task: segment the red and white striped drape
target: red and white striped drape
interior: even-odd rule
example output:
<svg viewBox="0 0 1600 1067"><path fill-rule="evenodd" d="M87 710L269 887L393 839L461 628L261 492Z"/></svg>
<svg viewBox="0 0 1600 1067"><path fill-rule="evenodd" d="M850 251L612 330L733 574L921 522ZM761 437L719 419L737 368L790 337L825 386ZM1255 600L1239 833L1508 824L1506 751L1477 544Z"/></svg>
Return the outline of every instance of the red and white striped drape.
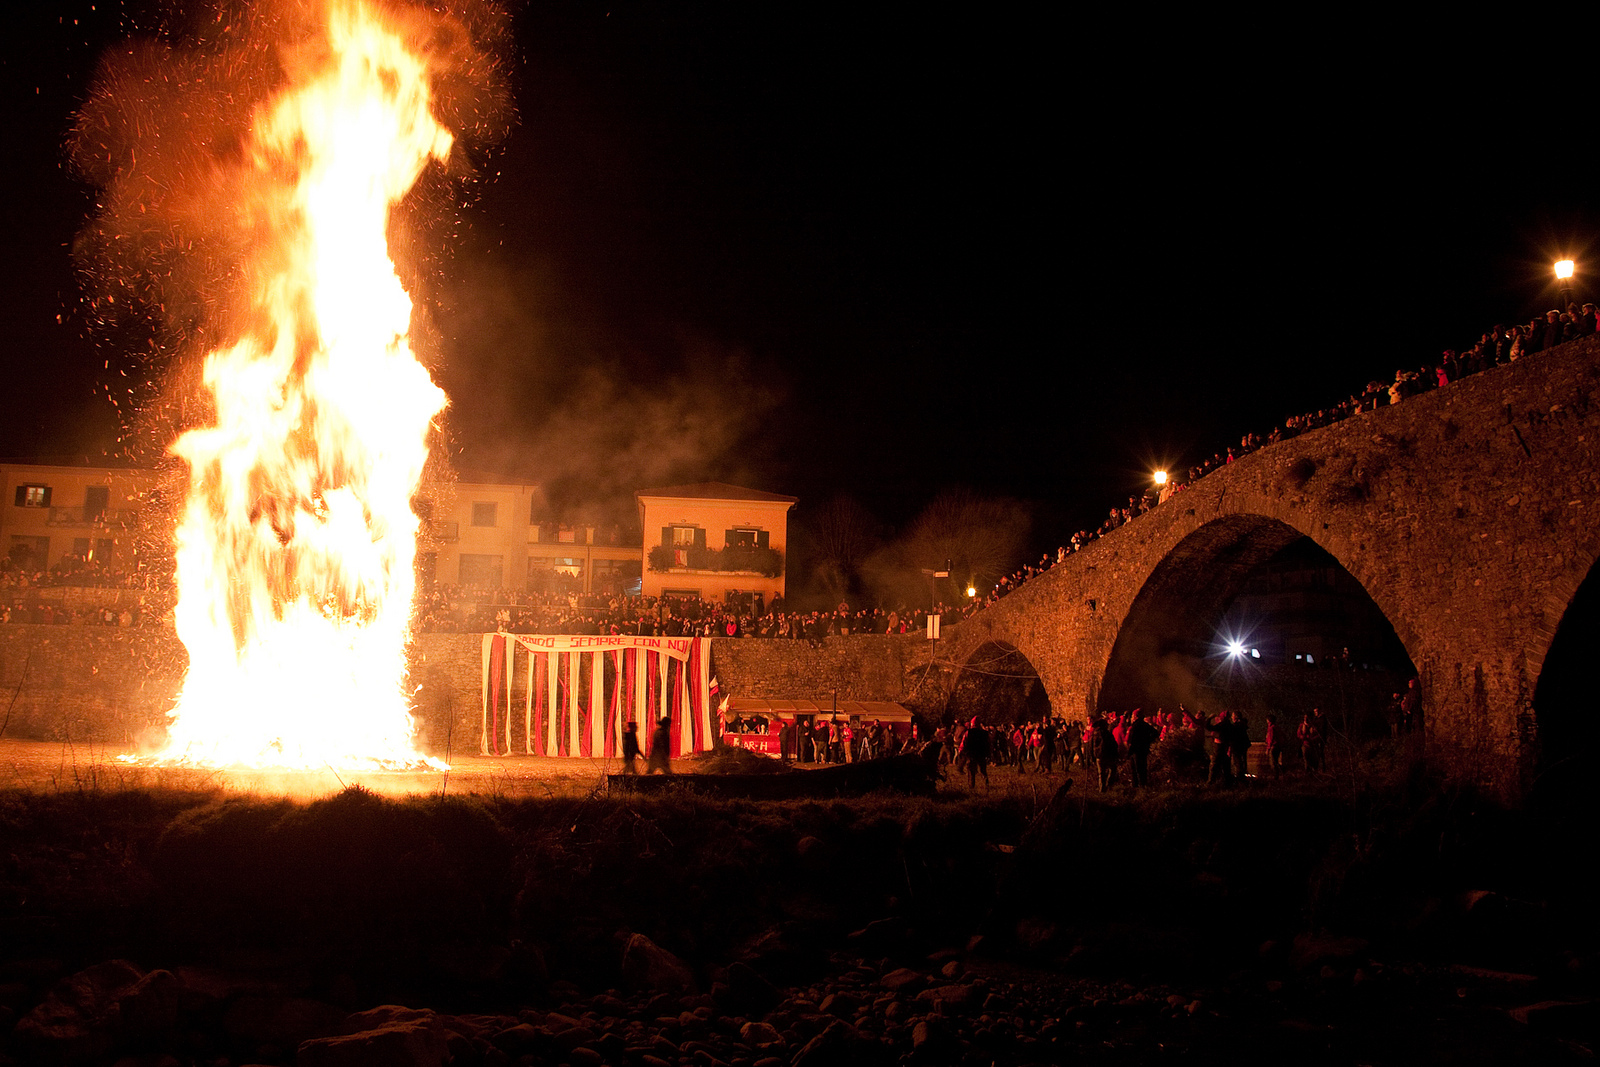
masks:
<svg viewBox="0 0 1600 1067"><path fill-rule="evenodd" d="M496 634L483 635L483 710L481 746L482 755L510 755L514 750L512 717L518 649L525 653L521 753L532 755L619 758L625 722L637 722L640 745L648 753L656 722L664 716L670 720L672 754L677 757L714 746L709 638Z"/></svg>

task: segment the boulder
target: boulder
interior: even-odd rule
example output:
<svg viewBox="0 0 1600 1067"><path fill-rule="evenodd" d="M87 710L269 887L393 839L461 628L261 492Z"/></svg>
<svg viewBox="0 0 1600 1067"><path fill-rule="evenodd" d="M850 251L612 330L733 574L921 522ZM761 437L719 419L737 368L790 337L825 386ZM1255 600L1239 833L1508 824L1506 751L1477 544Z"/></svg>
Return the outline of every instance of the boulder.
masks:
<svg viewBox="0 0 1600 1067"><path fill-rule="evenodd" d="M340 1035L350 1035L403 1023L420 1023L443 1030L445 1025L438 1015L430 1009L418 1009L395 1005L383 1005L349 1015L337 1029L336 1033Z"/></svg>
<svg viewBox="0 0 1600 1067"><path fill-rule="evenodd" d="M232 1037L290 1048L297 1047L304 1041L336 1034L348 1014L345 1010L324 1002L303 998L268 996L245 996L236 1001L223 1016L224 1030Z"/></svg>
<svg viewBox="0 0 1600 1067"><path fill-rule="evenodd" d="M751 1017L764 1015L778 1005L783 998L782 993L753 968L741 962L735 962L726 967L724 987L721 997L717 998L718 1007L727 1014ZM713 997L718 992L714 988Z"/></svg>
<svg viewBox="0 0 1600 1067"><path fill-rule="evenodd" d="M904 950L909 940L911 932L908 921L904 917L893 916L868 923L865 927L850 933L847 939L854 950L875 955L894 954Z"/></svg>
<svg viewBox="0 0 1600 1067"><path fill-rule="evenodd" d="M145 976L131 963L124 960L111 960L93 966L64 979L54 987L44 1000L15 1025L13 1037L18 1047L36 1063L78 1063L104 1057L116 1047L121 1037L120 1000Z"/></svg>
<svg viewBox="0 0 1600 1067"><path fill-rule="evenodd" d="M918 992L928 984L928 978L921 973L909 968L899 968L884 974L879 983L889 992L898 994L903 993L909 995Z"/></svg>
<svg viewBox="0 0 1600 1067"><path fill-rule="evenodd" d="M954 1050L956 1042L947 1025L937 1017L926 1017L913 1024L911 1038L913 1056L920 1061L931 1062L942 1059Z"/></svg>
<svg viewBox="0 0 1600 1067"><path fill-rule="evenodd" d="M178 1026L182 988L178 978L170 971L159 969L150 972L116 996L121 1040L133 1046L149 1045L171 1034Z"/></svg>
<svg viewBox="0 0 1600 1067"><path fill-rule="evenodd" d="M1358 938L1340 937L1302 933L1295 937L1291 951L1292 964L1298 970L1320 969L1324 965L1351 960L1365 956L1368 946L1366 941Z"/></svg>
<svg viewBox="0 0 1600 1067"><path fill-rule="evenodd" d="M537 1055L555 1047L553 1039L545 1030L527 1023L521 1023L494 1034L491 1039L493 1046L514 1060L525 1055Z"/></svg>
<svg viewBox="0 0 1600 1067"><path fill-rule="evenodd" d="M864 1040L855 1028L841 1021L835 1020L803 1046L792 1061L792 1067L844 1067L871 1062L872 1052L880 1048L876 1043Z"/></svg>
<svg viewBox="0 0 1600 1067"><path fill-rule="evenodd" d="M764 1048L781 1044L783 1039L776 1028L764 1022L746 1022L739 1031L741 1041L752 1048Z"/></svg>
<svg viewBox="0 0 1600 1067"><path fill-rule="evenodd" d="M634 933L627 938L622 951L621 970L624 981L634 988L689 995L697 992L697 986L691 970L680 958L656 944L643 934Z"/></svg>
<svg viewBox="0 0 1600 1067"><path fill-rule="evenodd" d="M923 991L917 995L917 1000L931 1003L938 1010L945 1013L960 1012L965 1010L976 1000L976 990L973 985L961 984L953 984L934 987Z"/></svg>
<svg viewBox="0 0 1600 1067"><path fill-rule="evenodd" d="M449 1061L449 1050L440 1026L434 1020L397 1022L375 1029L355 1033L308 1040L299 1045L297 1067L444 1067Z"/></svg>
<svg viewBox="0 0 1600 1067"><path fill-rule="evenodd" d="M860 1006L858 998L849 993L835 992L825 996L818 1008L821 1013L847 1019L853 1018L857 1013Z"/></svg>

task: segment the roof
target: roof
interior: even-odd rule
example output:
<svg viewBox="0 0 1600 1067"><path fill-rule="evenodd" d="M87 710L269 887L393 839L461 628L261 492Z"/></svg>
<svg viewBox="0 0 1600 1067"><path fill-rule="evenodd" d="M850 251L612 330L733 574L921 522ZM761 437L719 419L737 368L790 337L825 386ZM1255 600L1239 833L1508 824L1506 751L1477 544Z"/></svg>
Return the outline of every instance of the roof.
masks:
<svg viewBox="0 0 1600 1067"><path fill-rule="evenodd" d="M692 484L637 490L635 497L752 501L795 504L799 498L718 482L704 482Z"/></svg>
<svg viewBox="0 0 1600 1067"><path fill-rule="evenodd" d="M519 475L510 475L479 469L456 469L454 480L456 484L495 486L510 488L541 488L541 483Z"/></svg>
<svg viewBox="0 0 1600 1067"><path fill-rule="evenodd" d="M896 702L882 701L835 700L830 697L811 699L783 699L737 696L730 698L726 715L776 715L781 718L803 715L832 715L836 706L839 717L859 716L864 719L877 719L902 722L909 721L911 717L909 710Z"/></svg>

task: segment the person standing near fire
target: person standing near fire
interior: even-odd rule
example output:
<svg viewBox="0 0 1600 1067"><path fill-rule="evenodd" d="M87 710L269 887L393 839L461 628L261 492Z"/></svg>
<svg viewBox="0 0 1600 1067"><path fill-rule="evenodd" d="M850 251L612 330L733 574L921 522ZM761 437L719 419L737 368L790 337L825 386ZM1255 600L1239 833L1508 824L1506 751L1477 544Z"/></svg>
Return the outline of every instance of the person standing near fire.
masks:
<svg viewBox="0 0 1600 1067"><path fill-rule="evenodd" d="M637 730L637 722L629 721L626 726L622 741L623 774L630 775L637 773L636 761L640 753L640 746Z"/></svg>
<svg viewBox="0 0 1600 1067"><path fill-rule="evenodd" d="M671 727L669 717L662 716L653 732L648 762L648 773L653 773L659 768L662 774L671 774L670 761Z"/></svg>

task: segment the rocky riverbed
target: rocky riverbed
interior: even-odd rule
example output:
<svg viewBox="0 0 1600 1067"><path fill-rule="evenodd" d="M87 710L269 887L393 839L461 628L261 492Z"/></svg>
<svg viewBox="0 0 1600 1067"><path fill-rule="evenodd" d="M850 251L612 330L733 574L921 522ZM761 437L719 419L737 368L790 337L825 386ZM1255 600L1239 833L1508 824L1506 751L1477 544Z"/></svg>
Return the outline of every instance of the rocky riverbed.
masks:
<svg viewBox="0 0 1600 1067"><path fill-rule="evenodd" d="M314 804L199 793L0 794L0 1063L156 1067L271 1065L814 1067L821 1065L1290 1062L1342 1064L1580 1062L1595 1049L1595 937L1588 892L1560 875L1575 855L1536 861L1548 845L1533 819L1464 793L1431 802L1405 789L1354 803L1316 792L1104 798L1057 794L866 798L820 804L725 802L691 796L535 801L482 798L387 800L357 791Z"/></svg>

